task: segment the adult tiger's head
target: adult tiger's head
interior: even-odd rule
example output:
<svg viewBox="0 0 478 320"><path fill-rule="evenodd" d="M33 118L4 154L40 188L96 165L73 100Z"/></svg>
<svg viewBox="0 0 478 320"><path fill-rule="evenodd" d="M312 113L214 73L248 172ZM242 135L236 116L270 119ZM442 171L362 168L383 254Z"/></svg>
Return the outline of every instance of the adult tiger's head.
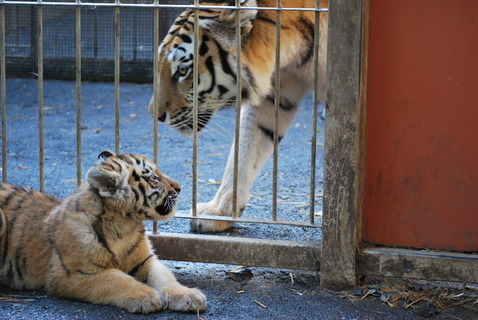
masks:
<svg viewBox="0 0 478 320"><path fill-rule="evenodd" d="M99 154L96 166L90 168L87 174L87 180L90 186L95 189L102 198L104 206L108 209L115 211L135 220L165 220L170 218L174 215L177 197L181 189L179 183L160 172L154 163L150 160L139 155L129 154L117 155L109 151L104 151Z"/></svg>
<svg viewBox="0 0 478 320"><path fill-rule="evenodd" d="M198 130L204 128L214 112L235 104L237 91L236 87L237 79L237 53L235 23L235 9L199 9L198 40L198 101L199 105L198 118ZM157 120L164 122L186 135L190 135L193 130L193 71L194 49L194 10L190 9L183 12L175 21L159 48L158 74L159 78L159 92ZM240 10L240 18L242 41L242 48L247 44L252 28L252 20L257 16L257 10ZM253 77L245 61L242 65L242 99L255 99L255 87ZM221 6L235 6L236 0L201 0L200 4L206 6L210 5ZM240 0L241 6L257 7L257 0ZM154 95L150 103L150 111L154 116Z"/></svg>

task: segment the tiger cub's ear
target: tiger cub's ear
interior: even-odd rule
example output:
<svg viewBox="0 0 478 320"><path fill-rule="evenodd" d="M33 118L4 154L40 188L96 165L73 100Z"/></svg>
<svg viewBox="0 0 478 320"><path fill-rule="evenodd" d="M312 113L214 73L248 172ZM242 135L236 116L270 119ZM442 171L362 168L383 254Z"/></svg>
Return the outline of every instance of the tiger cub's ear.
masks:
<svg viewBox="0 0 478 320"><path fill-rule="evenodd" d="M97 190L102 197L113 197L117 198L121 196L122 192L121 192L126 186L128 177L127 170L122 170L122 173L116 172L104 167L96 166L89 169L87 173L87 180L90 185Z"/></svg>
<svg viewBox="0 0 478 320"><path fill-rule="evenodd" d="M100 153L97 158L97 165L105 164L104 163L104 161L108 158L115 155L115 153L111 151L107 150L105 150Z"/></svg>
<svg viewBox="0 0 478 320"><path fill-rule="evenodd" d="M208 30L216 36L216 40L222 44L229 47L233 47L236 45L235 34L235 15L236 10L232 9L222 9L219 14L212 17L199 17L199 23L202 28ZM257 15L257 10L240 10L240 18L241 36L245 39L249 34L252 29L252 21ZM256 0L241 0L239 5L246 7L256 7L257 5ZM225 1L224 5L229 6L235 6L235 0ZM205 0L200 3L206 5L212 5ZM218 5L218 3L214 3L213 4Z"/></svg>

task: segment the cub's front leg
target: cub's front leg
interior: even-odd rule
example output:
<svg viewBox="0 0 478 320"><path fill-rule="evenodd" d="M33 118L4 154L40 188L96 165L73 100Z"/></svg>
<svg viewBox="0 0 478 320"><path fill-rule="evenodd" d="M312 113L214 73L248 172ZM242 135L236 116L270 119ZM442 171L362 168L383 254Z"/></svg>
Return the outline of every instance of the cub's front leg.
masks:
<svg viewBox="0 0 478 320"><path fill-rule="evenodd" d="M153 255L145 262L136 275L136 278L141 281L146 280L149 286L158 290L164 308L176 311L203 311L206 307L206 297L201 291L195 288L189 288L180 284L170 270Z"/></svg>

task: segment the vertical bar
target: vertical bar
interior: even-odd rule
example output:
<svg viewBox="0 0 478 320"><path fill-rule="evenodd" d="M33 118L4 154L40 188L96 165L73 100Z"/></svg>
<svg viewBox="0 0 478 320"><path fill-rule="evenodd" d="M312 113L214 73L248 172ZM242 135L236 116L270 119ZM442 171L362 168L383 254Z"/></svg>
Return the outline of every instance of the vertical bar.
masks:
<svg viewBox="0 0 478 320"><path fill-rule="evenodd" d="M132 34L133 40L133 56L132 61L137 61L137 57L138 45L137 37L138 19L139 9L133 9L131 10L133 17L133 21Z"/></svg>
<svg viewBox="0 0 478 320"><path fill-rule="evenodd" d="M44 107L43 86L43 13L41 4L42 0L38 0L37 17L37 26L38 38L37 36L38 44L37 46L38 50L38 114L39 136L39 187L40 191L44 191L44 115L43 111Z"/></svg>
<svg viewBox="0 0 478 320"><path fill-rule="evenodd" d="M274 142L273 165L273 183L272 216L272 220L275 221L277 220L277 204L278 182L278 154L279 132L279 121L280 99L280 49L281 43L280 39L281 33L281 10L276 10L276 36L275 77L275 81L274 120L275 120L274 127ZM278 9L282 8L282 0L276 0L276 5Z"/></svg>
<svg viewBox="0 0 478 320"><path fill-rule="evenodd" d="M98 10L100 9L96 9L92 12L93 16L93 56L94 58L98 58L99 52L99 45L98 26Z"/></svg>
<svg viewBox="0 0 478 320"><path fill-rule="evenodd" d="M198 120L198 76L199 78L198 69L198 61L197 61L199 53L198 46L198 39L199 17L199 0L194 0L194 4L196 8L194 10L194 48L193 75L193 101L194 105L193 114L193 155L192 174L193 178L192 193L192 212L193 216L197 216L197 164L198 156L197 158L198 148L198 134L197 130Z"/></svg>
<svg viewBox="0 0 478 320"><path fill-rule="evenodd" d="M5 57L6 51L5 46L6 42L5 37L5 6L2 4L3 0L0 0L0 25L1 29L0 34L0 44L1 48L0 57L0 71L1 75L0 84L1 88L0 89L1 118L2 128L2 178L3 182L7 182L7 144L6 121L6 66Z"/></svg>
<svg viewBox="0 0 478 320"><path fill-rule="evenodd" d="M233 214L234 218L239 218L239 212L237 203L238 199L238 178L239 156L240 132L240 124L242 97L242 74L241 57L242 41L241 39L240 10L236 8L235 17L236 47L237 49L236 55L237 67L236 74L237 72L236 97L237 97L236 104L236 125L235 130L234 153L233 190ZM236 7L239 8L240 6L240 0L236 0Z"/></svg>
<svg viewBox="0 0 478 320"><path fill-rule="evenodd" d="M158 164L159 160L159 147L158 145L159 141L158 137L159 131L158 115L159 101L159 93L158 89L159 85L159 45L159 8L155 6L154 10L153 23L154 27L153 36L154 37L153 42L154 61L153 62L153 127L153 158L155 163ZM154 0L154 6L159 4L158 0Z"/></svg>
<svg viewBox="0 0 478 320"><path fill-rule="evenodd" d="M76 124L77 152L77 183L78 187L81 183L82 177L82 144L81 146L82 138L81 134L82 112L82 108L81 67L81 8L82 7L78 6L75 8L76 12L76 28L75 32L76 42L76 99L77 97L76 110L77 120ZM80 0L76 0L76 4L80 4Z"/></svg>
<svg viewBox="0 0 478 320"><path fill-rule="evenodd" d="M19 27L17 26L19 25L21 20L21 16L22 16L20 12L21 8L15 7L11 8L14 10L15 19L14 24L15 22L15 30L18 30ZM20 44L23 37L21 37L21 32L15 32L15 43L19 45ZM4 1L2 0L0 3L1 3Z"/></svg>
<svg viewBox="0 0 478 320"><path fill-rule="evenodd" d="M320 30L320 12L316 10L315 14L314 37L314 55L313 59L314 63L314 70L317 70L314 72L313 107L313 116L311 146L311 161L310 168L311 166L310 179L310 203L309 220L310 224L314 224L315 214L315 192L316 188L315 184L316 176L316 166L317 122L317 118L318 114L317 110L319 102L319 80L318 76L319 64L319 52ZM316 9L320 9L320 0L316 0Z"/></svg>
<svg viewBox="0 0 478 320"><path fill-rule="evenodd" d="M120 154L120 44L120 8L116 6L114 11L115 29L115 69L114 73L115 85L115 152ZM120 0L115 0L115 4L120 4Z"/></svg>
<svg viewBox="0 0 478 320"><path fill-rule="evenodd" d="M159 45L159 8L155 6L153 20L154 18L153 45L154 56L153 67L153 78L154 76L153 85L153 138L153 158L155 163L159 165L158 138L158 115L159 93L158 91L159 79L158 61L159 57L158 49ZM153 222L153 233L156 234L158 233L158 223L155 219ZM154 0L154 5L158 5L158 0Z"/></svg>
<svg viewBox="0 0 478 320"><path fill-rule="evenodd" d="M28 28L30 32L30 55L28 58L31 60L32 64L37 61L38 50L37 46L38 42L38 32L35 32L35 29L38 24L38 13L35 7L34 6L30 6L30 23L28 27Z"/></svg>

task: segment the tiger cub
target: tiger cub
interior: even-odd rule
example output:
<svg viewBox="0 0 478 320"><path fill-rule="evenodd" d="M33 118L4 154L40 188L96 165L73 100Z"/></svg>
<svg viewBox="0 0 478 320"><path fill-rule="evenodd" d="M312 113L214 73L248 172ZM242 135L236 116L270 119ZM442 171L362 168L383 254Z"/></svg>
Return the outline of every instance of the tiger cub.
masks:
<svg viewBox="0 0 478 320"><path fill-rule="evenodd" d="M141 156L132 154L116 155L108 150L99 154L97 164L87 171L87 182L83 183L76 192L63 201L46 194L26 188L4 183L0 184L0 285L5 285L18 289L44 289L52 295L120 307L134 313L148 313L166 308L179 311L191 311L204 310L206 306L206 297L201 291L180 285L171 271L158 260L145 233L142 220L160 220L169 219L174 215L176 200L181 188L178 182L161 173L153 162Z"/></svg>

